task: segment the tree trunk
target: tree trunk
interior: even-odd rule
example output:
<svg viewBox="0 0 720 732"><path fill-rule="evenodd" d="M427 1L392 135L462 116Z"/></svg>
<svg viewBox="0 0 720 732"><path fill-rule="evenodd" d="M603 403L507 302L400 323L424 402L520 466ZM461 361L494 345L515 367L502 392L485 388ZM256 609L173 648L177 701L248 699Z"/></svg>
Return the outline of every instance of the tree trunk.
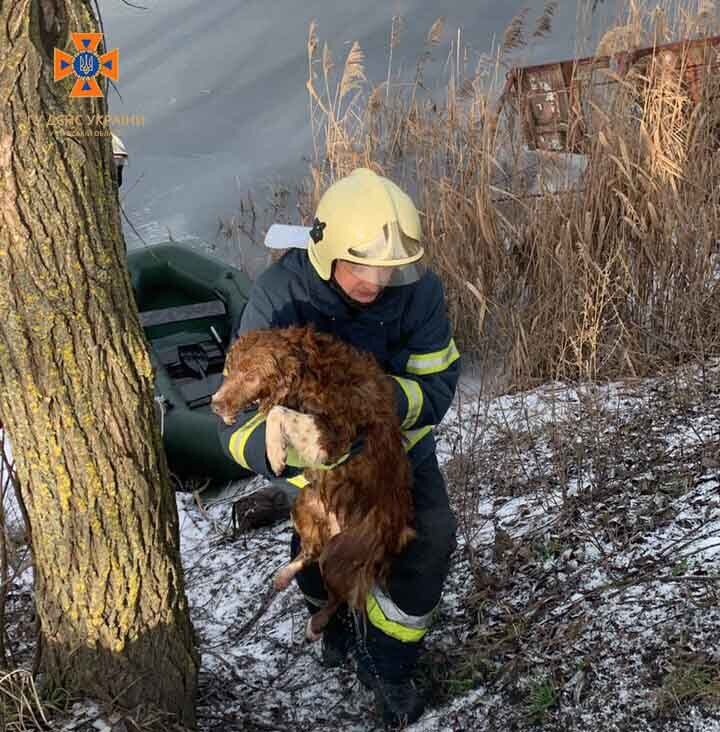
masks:
<svg viewBox="0 0 720 732"><path fill-rule="evenodd" d="M130 707L151 703L192 727L198 663L180 563L177 514L153 404L153 374L130 285L112 167L110 137L83 137L48 123L49 115L106 115L105 99L69 99L72 82L53 82L53 46L73 54L69 32L96 32L97 25L87 0L0 0L0 415L11 438L31 531L41 643L40 669L51 684Z"/></svg>

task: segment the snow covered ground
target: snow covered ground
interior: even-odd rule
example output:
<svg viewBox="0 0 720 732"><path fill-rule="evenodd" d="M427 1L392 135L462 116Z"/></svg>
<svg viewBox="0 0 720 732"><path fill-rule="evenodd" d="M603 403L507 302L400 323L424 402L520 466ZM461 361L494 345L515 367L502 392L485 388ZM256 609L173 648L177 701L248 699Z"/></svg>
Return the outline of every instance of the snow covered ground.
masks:
<svg viewBox="0 0 720 732"><path fill-rule="evenodd" d="M418 680L432 699L426 715L411 729L417 732L473 730L580 730L587 732L647 730L714 732L720 731L720 370L716 363L711 369L684 369L666 377L596 388L549 384L527 393L478 401L476 384L465 378L452 410L440 427L440 453L460 525L459 545L435 625L428 635ZM330 671L319 666L319 647L303 641L305 608L295 587L279 595L271 589L271 576L286 560L291 529L289 523L233 537L229 502L202 507L191 494L177 494L187 588L202 657L198 713L202 732L273 730L363 731L375 730L371 696L358 684L351 667ZM93 706L79 705L57 730L104 730L115 720ZM29 569L15 581L10 611L29 610ZM31 639L27 627L14 640L19 657Z"/></svg>

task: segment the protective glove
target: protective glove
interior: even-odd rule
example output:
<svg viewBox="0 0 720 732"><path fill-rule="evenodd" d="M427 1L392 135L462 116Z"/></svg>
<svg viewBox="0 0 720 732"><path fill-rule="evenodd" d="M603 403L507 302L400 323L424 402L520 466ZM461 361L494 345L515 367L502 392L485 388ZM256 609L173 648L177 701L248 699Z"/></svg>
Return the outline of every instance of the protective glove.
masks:
<svg viewBox="0 0 720 732"><path fill-rule="evenodd" d="M328 460L327 451L321 445L322 433L319 425L314 416L305 414L280 406L273 406L269 412L266 421L266 452L271 468L278 477L287 465L300 468L320 466Z"/></svg>

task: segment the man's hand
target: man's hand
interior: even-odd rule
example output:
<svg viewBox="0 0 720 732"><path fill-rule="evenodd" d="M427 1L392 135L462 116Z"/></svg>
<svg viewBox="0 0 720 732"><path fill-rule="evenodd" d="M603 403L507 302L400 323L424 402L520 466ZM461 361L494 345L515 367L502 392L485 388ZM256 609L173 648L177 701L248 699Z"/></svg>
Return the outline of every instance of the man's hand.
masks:
<svg viewBox="0 0 720 732"><path fill-rule="evenodd" d="M307 467L324 463L328 458L326 450L321 447L321 431L315 417L280 406L273 406L268 414L266 422L266 452L272 469L276 475L280 475L288 464L294 467Z"/></svg>

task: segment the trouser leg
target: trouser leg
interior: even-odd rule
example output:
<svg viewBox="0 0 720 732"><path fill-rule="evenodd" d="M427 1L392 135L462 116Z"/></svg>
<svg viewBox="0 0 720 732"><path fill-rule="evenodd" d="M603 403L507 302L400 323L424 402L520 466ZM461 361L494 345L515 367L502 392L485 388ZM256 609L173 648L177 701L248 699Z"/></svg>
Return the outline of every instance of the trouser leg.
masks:
<svg viewBox="0 0 720 732"><path fill-rule="evenodd" d="M421 641L430 625L433 611L439 602L443 586L449 570L451 555L455 547L456 521L449 504L445 483L434 454L413 468L413 490L416 537L393 562L385 588L376 587L367 599L367 621L365 629L365 644L376 673L389 680L399 680L411 674L419 653ZM297 574L296 580L310 608L322 606L327 600L327 595L317 563L312 563ZM294 533L291 543L291 555L296 557L300 546L299 537Z"/></svg>
<svg viewBox="0 0 720 732"><path fill-rule="evenodd" d="M443 586L449 570L451 555L456 545L456 521L449 504L444 480L438 466L436 456L432 455L413 470L413 492L416 516L415 525L417 536L393 562L385 588L376 587L368 598L366 639L367 651L375 667L373 671L389 681L399 681L411 675L419 654L421 641L430 626L433 612L439 602Z"/></svg>

